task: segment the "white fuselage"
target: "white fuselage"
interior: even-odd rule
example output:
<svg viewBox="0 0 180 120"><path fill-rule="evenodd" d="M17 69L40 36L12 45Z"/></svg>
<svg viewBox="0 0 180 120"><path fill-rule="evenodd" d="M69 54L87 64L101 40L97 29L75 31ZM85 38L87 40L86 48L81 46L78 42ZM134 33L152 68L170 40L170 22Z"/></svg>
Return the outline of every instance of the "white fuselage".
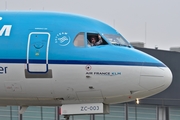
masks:
<svg viewBox="0 0 180 120"><path fill-rule="evenodd" d="M52 78L44 78L39 75L39 78L30 75L26 75L26 64L1 64L5 71L0 76L0 105L27 105L58 105L70 103L85 103L102 102L108 104L117 103L127 101L131 101L137 98L146 97L157 93L167 88L170 84L172 75L168 67L160 67L130 66L100 65L93 65L89 66L83 65L75 65L71 64L67 65L60 65L52 64L54 65L49 65L49 69L52 73ZM154 73L151 72L154 71Z"/></svg>

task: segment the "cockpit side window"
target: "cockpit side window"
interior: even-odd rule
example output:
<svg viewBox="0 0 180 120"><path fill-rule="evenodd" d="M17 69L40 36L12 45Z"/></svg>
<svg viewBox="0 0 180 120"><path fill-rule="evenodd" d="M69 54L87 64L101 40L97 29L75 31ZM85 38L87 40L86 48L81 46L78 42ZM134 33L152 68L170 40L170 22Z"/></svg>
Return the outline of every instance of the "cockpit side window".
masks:
<svg viewBox="0 0 180 120"><path fill-rule="evenodd" d="M85 33L81 32L83 33L79 33L75 38L74 41L74 45L78 47L84 47L85 45L84 39Z"/></svg>
<svg viewBox="0 0 180 120"><path fill-rule="evenodd" d="M101 36L100 34L94 33L87 33L87 40L88 46L95 46L104 45L108 44Z"/></svg>

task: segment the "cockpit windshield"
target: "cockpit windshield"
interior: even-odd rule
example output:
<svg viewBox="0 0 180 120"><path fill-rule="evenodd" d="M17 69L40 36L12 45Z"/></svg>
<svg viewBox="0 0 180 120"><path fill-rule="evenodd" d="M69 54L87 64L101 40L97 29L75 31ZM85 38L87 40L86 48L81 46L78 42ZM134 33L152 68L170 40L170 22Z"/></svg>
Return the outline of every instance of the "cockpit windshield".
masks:
<svg viewBox="0 0 180 120"><path fill-rule="evenodd" d="M110 43L114 45L123 46L128 46L129 48L130 44L119 34L114 35L116 34L103 34L104 37L108 40L109 40Z"/></svg>

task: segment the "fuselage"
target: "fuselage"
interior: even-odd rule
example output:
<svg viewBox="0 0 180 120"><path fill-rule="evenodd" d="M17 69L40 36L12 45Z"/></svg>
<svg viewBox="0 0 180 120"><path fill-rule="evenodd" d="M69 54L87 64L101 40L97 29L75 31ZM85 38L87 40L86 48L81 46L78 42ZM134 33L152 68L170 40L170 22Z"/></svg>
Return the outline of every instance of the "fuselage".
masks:
<svg viewBox="0 0 180 120"><path fill-rule="evenodd" d="M100 21L90 18L82 16L70 14L51 12L4 12L0 12L0 84L0 105L56 105L78 103L90 103L99 102L109 104L125 102L134 100L137 98L144 98L160 92L167 88L171 84L172 78L172 74L168 67L160 61L153 57L135 49L130 45L113 45L111 40L106 38L106 34L111 35L116 35L121 36L117 31L108 25ZM92 47L88 46L88 33L101 35L104 41L104 44Z"/></svg>

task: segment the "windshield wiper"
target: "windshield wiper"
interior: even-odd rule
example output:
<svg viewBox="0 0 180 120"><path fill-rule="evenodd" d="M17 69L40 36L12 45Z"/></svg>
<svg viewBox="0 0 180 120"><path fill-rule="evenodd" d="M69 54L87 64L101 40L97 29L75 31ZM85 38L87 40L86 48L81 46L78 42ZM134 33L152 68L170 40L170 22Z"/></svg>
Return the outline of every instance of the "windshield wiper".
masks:
<svg viewBox="0 0 180 120"><path fill-rule="evenodd" d="M120 46L131 47L130 45L121 44L119 43L111 43L114 45Z"/></svg>

